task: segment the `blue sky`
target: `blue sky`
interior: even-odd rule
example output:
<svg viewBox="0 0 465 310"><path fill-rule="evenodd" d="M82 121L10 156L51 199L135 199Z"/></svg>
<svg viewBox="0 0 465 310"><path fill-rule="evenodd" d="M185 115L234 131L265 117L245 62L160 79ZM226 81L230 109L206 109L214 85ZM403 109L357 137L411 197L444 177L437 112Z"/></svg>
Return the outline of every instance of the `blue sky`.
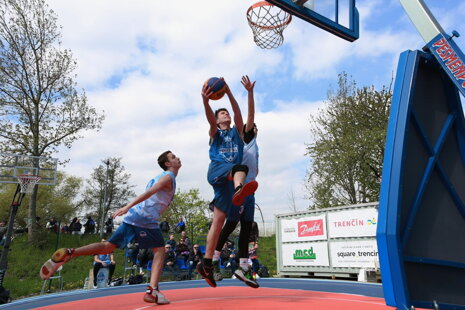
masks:
<svg viewBox="0 0 465 310"><path fill-rule="evenodd" d="M220 0L185 1L125 0L84 0L76 1L48 0L49 5L58 14L58 23L63 26L62 46L71 49L78 64L77 75L78 87L86 90L89 104L106 113L106 119L102 130L98 132L85 132L82 139L76 142L70 150L63 149L57 157L71 160L63 169L71 174L87 178L103 157L121 156L138 194L143 191L148 180L159 172L154 159L168 148L181 158L183 166L178 177L178 189L199 188L204 199L209 200L213 193L205 178L208 164L208 125L204 115L200 93L203 82L211 76L224 76L246 116L246 93L239 81L246 74L256 81L255 94L257 109L256 121L259 127L260 169L257 199L267 221L273 221L275 214L292 212L289 196L294 195L296 207L304 211L310 202L305 199L304 177L310 159L305 157L305 144L312 141L309 118L323 107L328 89L337 85L337 74L345 70L360 86L371 85L378 87L389 84L395 72L399 55L404 50L421 48L424 43L397 0L360 0L356 2L360 13L360 39L352 43L343 40L296 18L285 30L283 47L272 50L263 50L256 46L244 12L256 1ZM465 2L458 0L425 0L431 10L446 31L456 30L465 35ZM223 99L212 103L212 108L229 107L229 101ZM459 46L465 46L463 37L456 40Z"/></svg>

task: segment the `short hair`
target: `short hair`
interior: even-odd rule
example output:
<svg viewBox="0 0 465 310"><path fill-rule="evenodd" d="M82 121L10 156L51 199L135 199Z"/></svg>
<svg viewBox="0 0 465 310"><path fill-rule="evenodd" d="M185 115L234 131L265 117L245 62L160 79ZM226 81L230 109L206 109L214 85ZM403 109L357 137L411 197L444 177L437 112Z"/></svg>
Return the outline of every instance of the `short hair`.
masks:
<svg viewBox="0 0 465 310"><path fill-rule="evenodd" d="M169 161L168 156L169 153L173 153L169 150L164 152L158 157L157 161L160 167L165 171L167 170L166 163Z"/></svg>
<svg viewBox="0 0 465 310"><path fill-rule="evenodd" d="M216 110L215 113L215 117L216 119L218 115L221 111L225 111L229 113L229 111L225 108L220 108Z"/></svg>

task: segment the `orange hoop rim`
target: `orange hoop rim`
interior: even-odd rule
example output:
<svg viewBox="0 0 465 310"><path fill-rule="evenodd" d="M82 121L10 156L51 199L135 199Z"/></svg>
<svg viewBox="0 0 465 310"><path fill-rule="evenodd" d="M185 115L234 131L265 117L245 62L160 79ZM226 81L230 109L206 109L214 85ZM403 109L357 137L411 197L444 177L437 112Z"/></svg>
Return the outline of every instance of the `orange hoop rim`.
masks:
<svg viewBox="0 0 465 310"><path fill-rule="evenodd" d="M248 22L252 26L257 27L261 29L268 30L273 30L279 28L283 28L283 29L290 23L292 19L292 15L286 12L289 16L283 23L273 26L262 26L257 24L250 20L249 13L252 10L258 7L267 6L273 6L273 5L266 1L261 1L256 3L249 7L246 13Z"/></svg>

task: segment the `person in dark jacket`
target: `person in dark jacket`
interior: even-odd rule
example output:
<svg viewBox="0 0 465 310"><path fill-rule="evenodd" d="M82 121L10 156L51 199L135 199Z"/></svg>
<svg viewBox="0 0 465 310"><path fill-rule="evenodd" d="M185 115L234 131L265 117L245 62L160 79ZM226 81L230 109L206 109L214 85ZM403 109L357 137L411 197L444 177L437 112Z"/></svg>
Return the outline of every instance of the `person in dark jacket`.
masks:
<svg viewBox="0 0 465 310"><path fill-rule="evenodd" d="M199 245L198 244L194 244L193 248L190 253L189 256L188 260L189 262L189 279L191 279L192 273L192 272L196 267L199 262L203 259L203 255L199 249Z"/></svg>
<svg viewBox="0 0 465 310"><path fill-rule="evenodd" d="M77 217L74 217L72 221L69 226L69 230L70 230L72 234L81 234L82 225L79 221Z"/></svg>

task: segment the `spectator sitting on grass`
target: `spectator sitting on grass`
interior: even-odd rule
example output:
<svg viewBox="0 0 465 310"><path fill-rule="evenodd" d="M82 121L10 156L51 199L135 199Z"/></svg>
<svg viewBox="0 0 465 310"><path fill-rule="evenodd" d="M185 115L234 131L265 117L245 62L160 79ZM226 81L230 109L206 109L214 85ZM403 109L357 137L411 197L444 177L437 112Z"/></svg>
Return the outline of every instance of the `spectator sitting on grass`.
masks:
<svg viewBox="0 0 465 310"><path fill-rule="evenodd" d="M94 281L93 280L94 288L97 287L97 277L98 273L101 268L109 268L108 283L109 284L110 284L113 274L115 270L115 263L116 265L114 258L113 253L109 253L111 254L106 254L94 255L94 265L93 269ZM101 239L102 242L106 241L106 239Z"/></svg>

